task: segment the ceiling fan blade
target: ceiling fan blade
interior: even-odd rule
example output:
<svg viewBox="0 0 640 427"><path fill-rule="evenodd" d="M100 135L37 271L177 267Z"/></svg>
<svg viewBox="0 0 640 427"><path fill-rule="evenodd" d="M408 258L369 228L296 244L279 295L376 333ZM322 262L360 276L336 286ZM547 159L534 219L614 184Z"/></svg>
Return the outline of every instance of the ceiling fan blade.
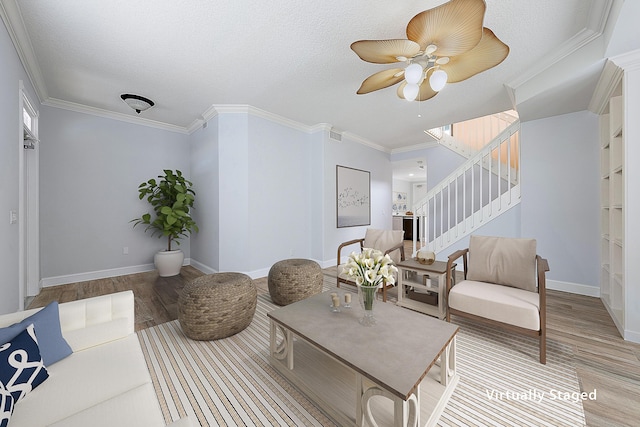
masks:
<svg viewBox="0 0 640 427"><path fill-rule="evenodd" d="M423 51L428 45L433 44L437 46L437 50L434 52L435 56L452 56L459 55L470 50L479 43L482 37L483 20L486 8L485 0L452 0L437 7L422 12L413 17L408 24L406 32L408 39L418 43Z"/></svg>
<svg viewBox="0 0 640 427"><path fill-rule="evenodd" d="M393 69L385 70L374 74L365 79L358 90L356 94L366 94L381 89L391 86L403 80L404 76L403 69L399 68L395 68Z"/></svg>
<svg viewBox="0 0 640 427"><path fill-rule="evenodd" d="M479 44L471 50L459 56L451 57L449 63L439 67L448 73L447 83L453 83L460 82L489 69L501 63L509 55L509 47L496 37L494 33L488 28L483 28L483 37Z"/></svg>
<svg viewBox="0 0 640 427"><path fill-rule="evenodd" d="M400 39L392 39L390 40L363 40L357 41L351 44L351 49L363 60L372 63L385 64L399 62L398 57L410 58L416 55L420 50L420 46L416 43L410 40Z"/></svg>
<svg viewBox="0 0 640 427"><path fill-rule="evenodd" d="M439 93L432 90L430 86L428 81L428 77L424 79L424 80L420 86L418 94L415 100L418 101L424 101L432 98ZM405 99L403 92L404 88L407 84L405 80L397 89L397 94L400 99ZM428 72L428 76L430 75Z"/></svg>

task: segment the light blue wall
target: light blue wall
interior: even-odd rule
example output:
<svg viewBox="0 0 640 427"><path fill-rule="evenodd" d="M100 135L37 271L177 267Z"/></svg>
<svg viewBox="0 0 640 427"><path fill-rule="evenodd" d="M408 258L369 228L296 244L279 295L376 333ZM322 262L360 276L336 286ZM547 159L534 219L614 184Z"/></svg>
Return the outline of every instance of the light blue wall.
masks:
<svg viewBox="0 0 640 427"><path fill-rule="evenodd" d="M0 183L0 211L2 220L0 222L0 269L2 273L2 279L0 283L0 313L15 311L19 308L19 224L9 224L8 217L10 211L19 211L19 158L22 147L21 131L22 127L22 116L19 106L19 81L23 81L27 95L34 107L38 108L38 100L26 74L4 25L0 25Z"/></svg>
<svg viewBox="0 0 640 427"><path fill-rule="evenodd" d="M292 257L313 259L325 266L335 263L337 246L344 241L363 236L367 227L336 228L336 164L371 171L372 228L390 228L391 170L388 154L354 142L345 141L338 143L328 138L328 132L323 129L308 131L295 128L248 113L220 113L206 127L191 134L192 168L198 193L198 200L207 199L196 212L201 233L191 239L192 259L195 265L210 271L240 271L255 277L264 277L275 262Z"/></svg>
<svg viewBox="0 0 640 427"><path fill-rule="evenodd" d="M191 175L196 195L196 204L194 205L193 218L199 226L200 231L196 234L192 235L190 240L191 258L193 263L206 272L219 271L220 236L219 221L220 216L219 207L220 188L218 144L219 133L218 116L207 122L207 127L199 129L190 135L191 169Z"/></svg>
<svg viewBox="0 0 640 427"><path fill-rule="evenodd" d="M187 135L46 106L42 106L40 124L40 216L41 274L43 279L52 280L57 277L152 264L154 253L166 247L166 240L153 237L140 226L133 229L130 220L149 211L148 202L138 200L137 188L140 183L161 174L164 169L180 169L188 178L190 173L189 150ZM189 258L189 240L185 239L180 247ZM129 247L129 255L123 254L123 247Z"/></svg>
<svg viewBox="0 0 640 427"><path fill-rule="evenodd" d="M521 234L525 237L535 237L538 242L538 252L549 261L550 269L547 279L564 283L599 288L600 240L600 220L599 177L600 173L598 116L586 111L521 123L522 157L522 217Z"/></svg>
<svg viewBox="0 0 640 427"><path fill-rule="evenodd" d="M324 247L323 258L326 266L334 264L337 257L337 249L340 244L346 241L358 238L363 238L368 227L382 229L392 229L392 213L390 203L392 195L392 168L389 154L344 138L341 142L325 138L324 145L323 171L324 193ZM337 228L336 181L336 169L337 165L363 170L371 171L371 226Z"/></svg>
<svg viewBox="0 0 640 427"><path fill-rule="evenodd" d="M249 270L257 272L262 271L264 276L275 262L289 258L311 258L312 227L311 212L312 206L317 205L322 194L312 191L313 163L320 160L312 158L311 136L308 132L284 126L254 115L249 115L249 181L248 196L249 202L247 230L249 234L247 239Z"/></svg>

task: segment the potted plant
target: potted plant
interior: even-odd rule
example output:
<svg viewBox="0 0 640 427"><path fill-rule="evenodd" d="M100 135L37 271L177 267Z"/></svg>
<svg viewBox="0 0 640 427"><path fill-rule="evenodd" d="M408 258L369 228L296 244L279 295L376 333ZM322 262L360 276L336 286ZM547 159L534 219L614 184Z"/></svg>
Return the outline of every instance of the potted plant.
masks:
<svg viewBox="0 0 640 427"><path fill-rule="evenodd" d="M180 249L172 250L172 243L180 244L179 238L186 237L193 231L198 232L198 227L190 215L190 209L194 207L195 193L191 188L193 184L183 176L182 172L178 170L174 171L165 169L163 175L158 176L158 180L152 179L140 184L138 188L140 201L145 198L152 207L154 215L147 213L138 218L132 220L134 227L140 224L146 225L145 231L151 230L153 235L167 238L167 250L159 251L153 259L161 277L175 276L180 273L180 269L184 260L184 254Z"/></svg>

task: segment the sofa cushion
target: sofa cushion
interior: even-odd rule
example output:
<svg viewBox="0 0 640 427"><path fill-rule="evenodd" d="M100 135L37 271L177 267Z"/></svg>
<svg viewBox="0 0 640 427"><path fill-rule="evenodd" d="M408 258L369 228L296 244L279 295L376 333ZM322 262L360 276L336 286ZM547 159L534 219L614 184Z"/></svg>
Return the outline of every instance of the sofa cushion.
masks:
<svg viewBox="0 0 640 427"><path fill-rule="evenodd" d="M482 236L471 235L469 246L469 262L467 278L472 280L510 286L535 292L537 286L536 279L536 239L524 239Z"/></svg>
<svg viewBox="0 0 640 427"><path fill-rule="evenodd" d="M51 424L50 427L100 427L104 426L131 427L165 427L165 422L152 384L148 383L124 392L110 399L106 400L63 419Z"/></svg>
<svg viewBox="0 0 640 427"><path fill-rule="evenodd" d="M15 403L26 397L30 392L44 382L50 376L44 364L40 353L33 323L10 341L0 346L0 382L11 394Z"/></svg>
<svg viewBox="0 0 640 427"><path fill-rule="evenodd" d="M0 345L9 341L25 329L28 325L33 324L38 338L38 343L41 355L46 367L49 366L64 358L69 356L72 352L71 348L62 336L59 315L59 308L58 303L54 301L25 319L6 328L0 329Z"/></svg>
<svg viewBox="0 0 640 427"><path fill-rule="evenodd" d="M527 291L521 289L477 281L465 280L452 287L448 297L448 304L451 308L482 317L536 331L540 329L539 302L539 293Z"/></svg>
<svg viewBox="0 0 640 427"><path fill-rule="evenodd" d="M110 321L89 326L83 328L65 332L64 336L74 352L80 351L125 337L129 335L129 320L125 318L119 318Z"/></svg>
<svg viewBox="0 0 640 427"><path fill-rule="evenodd" d="M49 368L50 379L42 384L28 395L17 405L12 418L12 426L44 426L63 419L147 383L151 381L140 345L135 333L124 338L76 352Z"/></svg>

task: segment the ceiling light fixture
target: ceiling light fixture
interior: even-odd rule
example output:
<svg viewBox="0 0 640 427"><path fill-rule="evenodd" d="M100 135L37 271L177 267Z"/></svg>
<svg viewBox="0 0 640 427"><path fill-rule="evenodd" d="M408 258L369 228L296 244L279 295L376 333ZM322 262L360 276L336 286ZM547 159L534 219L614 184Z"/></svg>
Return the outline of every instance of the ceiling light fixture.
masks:
<svg viewBox="0 0 640 427"><path fill-rule="evenodd" d="M398 96L409 101L423 101L434 97L449 83L460 82L500 64L509 55L509 47L495 36L491 30L483 26L486 5L485 0L451 0L446 3L415 15L409 22L406 29L407 39L375 40L360 40L351 44L351 48L362 60L377 64L406 63L406 68L396 68L380 71L365 79L358 90L357 94L365 94L401 83L397 91ZM423 84L428 80L430 84Z"/></svg>
<svg viewBox="0 0 640 427"><path fill-rule="evenodd" d="M142 96L137 95L133 94L122 94L121 98L127 105L133 109L139 114L143 111L145 111L156 104L151 100Z"/></svg>

